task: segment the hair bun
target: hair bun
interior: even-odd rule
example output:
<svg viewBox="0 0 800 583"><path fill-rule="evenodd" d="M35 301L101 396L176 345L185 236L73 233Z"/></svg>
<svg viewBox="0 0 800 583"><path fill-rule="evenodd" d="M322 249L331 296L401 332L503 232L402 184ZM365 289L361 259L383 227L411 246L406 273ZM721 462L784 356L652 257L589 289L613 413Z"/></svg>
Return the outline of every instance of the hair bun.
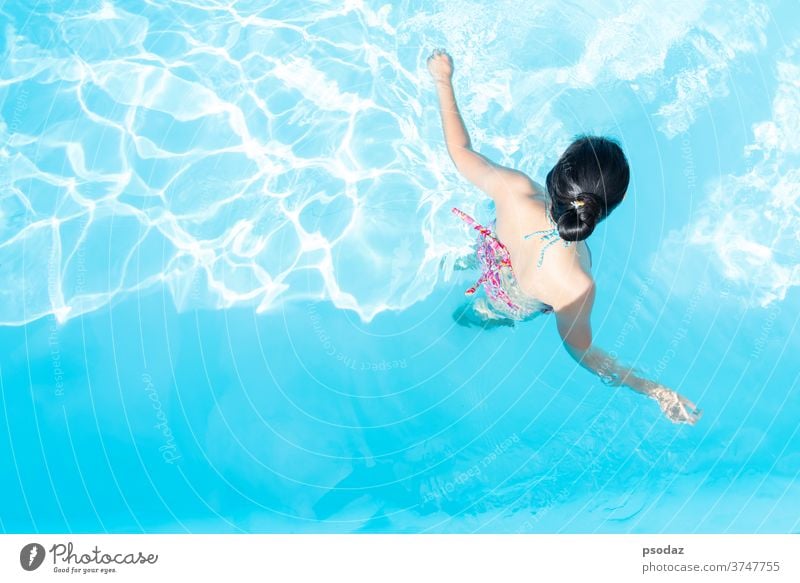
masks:
<svg viewBox="0 0 800 583"><path fill-rule="evenodd" d="M589 223L595 226L602 212L602 209L598 203L596 195L592 193L580 193L575 199L575 207L582 222Z"/></svg>
<svg viewBox="0 0 800 583"><path fill-rule="evenodd" d="M587 196L581 193L571 201L568 209L560 215L557 224L558 231L561 238L568 241L578 241L583 240L589 237L595 228L601 214L602 210L591 195Z"/></svg>

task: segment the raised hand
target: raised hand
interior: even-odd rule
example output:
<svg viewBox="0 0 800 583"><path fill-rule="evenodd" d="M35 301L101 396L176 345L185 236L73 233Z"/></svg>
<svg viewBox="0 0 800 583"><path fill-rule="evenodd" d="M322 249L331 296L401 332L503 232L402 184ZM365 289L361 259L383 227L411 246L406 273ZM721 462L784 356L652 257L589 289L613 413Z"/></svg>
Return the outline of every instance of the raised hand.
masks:
<svg viewBox="0 0 800 583"><path fill-rule="evenodd" d="M447 82L451 81L453 70L453 61L449 54L443 49L435 49L427 60L428 69L435 82Z"/></svg>

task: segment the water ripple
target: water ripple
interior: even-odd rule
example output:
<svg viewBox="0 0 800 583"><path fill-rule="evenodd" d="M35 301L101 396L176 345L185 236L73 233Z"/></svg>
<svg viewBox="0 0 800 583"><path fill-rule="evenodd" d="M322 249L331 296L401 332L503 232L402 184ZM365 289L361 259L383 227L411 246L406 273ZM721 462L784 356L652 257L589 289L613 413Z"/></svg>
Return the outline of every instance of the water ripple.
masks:
<svg viewBox="0 0 800 583"><path fill-rule="evenodd" d="M704 3L684 2L631 9L624 2L612 8L556 2L444 3L313 2L301 10L293 3L198 1L17 2L0 9L2 44L0 148L0 323L18 325L52 313L61 321L106 305L117 296L158 285L167 286L180 309L250 305L263 312L296 298L326 298L368 320L385 310L400 310L426 297L440 280L449 278L454 260L469 248L469 235L450 219L448 209L455 203L472 212L481 200L457 178L443 148L433 94L424 67L424 57L433 45L447 44L465 73L455 79L475 140L499 159L539 175L576 128L558 109L558 94L591 88L612 104L622 82L657 109L667 137L692 123L694 111L719 94L728 62L761 47L766 15L748 5L733 13L727 29ZM668 57L679 44L695 57L667 74ZM711 49L699 37L723 42L746 34L731 53ZM651 91L654 81L674 88L658 95ZM697 72L705 62L713 74L711 81Z"/></svg>

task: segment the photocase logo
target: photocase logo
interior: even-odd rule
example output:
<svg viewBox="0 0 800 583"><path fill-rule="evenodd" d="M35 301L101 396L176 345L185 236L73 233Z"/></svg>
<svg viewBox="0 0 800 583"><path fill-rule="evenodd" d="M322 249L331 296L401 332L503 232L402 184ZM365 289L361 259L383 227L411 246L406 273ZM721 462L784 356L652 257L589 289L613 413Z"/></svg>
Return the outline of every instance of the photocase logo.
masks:
<svg viewBox="0 0 800 583"><path fill-rule="evenodd" d="M44 560L46 553L44 547L37 543L29 543L23 547L20 553L20 563L23 569L27 571L33 571L40 567Z"/></svg>

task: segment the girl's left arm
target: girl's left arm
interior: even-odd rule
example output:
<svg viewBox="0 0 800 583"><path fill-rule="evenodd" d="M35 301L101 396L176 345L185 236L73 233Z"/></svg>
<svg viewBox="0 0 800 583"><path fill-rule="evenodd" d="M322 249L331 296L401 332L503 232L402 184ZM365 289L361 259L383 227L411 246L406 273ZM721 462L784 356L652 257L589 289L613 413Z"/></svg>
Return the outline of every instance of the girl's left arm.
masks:
<svg viewBox="0 0 800 583"><path fill-rule="evenodd" d="M558 331L570 356L584 368L601 378L604 384L611 386L626 386L635 391L654 399L669 419L675 423L695 424L701 416L701 411L689 400L672 389L641 376L637 369L623 365L612 355L604 351L593 342L590 319L595 293L594 282L587 278L582 283L575 281L566 282L562 299L570 296L569 287L573 298L569 301L554 302Z"/></svg>
<svg viewBox="0 0 800 583"><path fill-rule="evenodd" d="M428 60L428 67L436 85L445 141L450 156L459 172L470 181L496 201L518 194L527 195L536 191L536 187L528 176L519 171L496 164L472 148L471 141L458 107L452 83L453 66L451 57L443 50L435 50Z"/></svg>

